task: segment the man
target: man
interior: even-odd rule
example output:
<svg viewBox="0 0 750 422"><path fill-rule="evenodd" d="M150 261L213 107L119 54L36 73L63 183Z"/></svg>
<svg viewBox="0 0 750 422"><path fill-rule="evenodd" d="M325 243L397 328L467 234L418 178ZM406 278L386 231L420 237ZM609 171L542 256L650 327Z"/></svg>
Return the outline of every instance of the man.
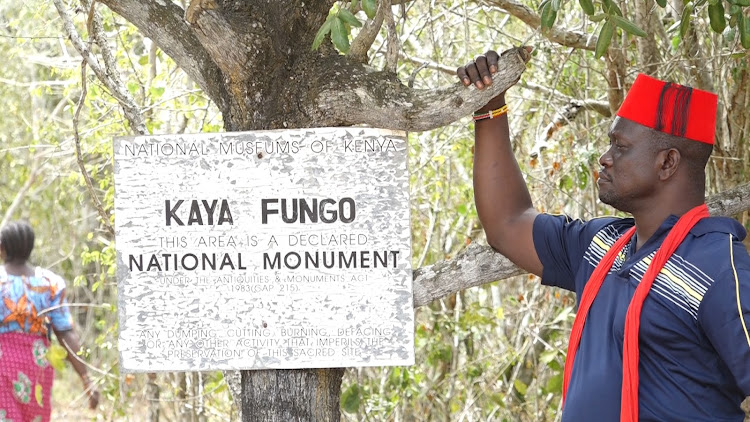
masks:
<svg viewBox="0 0 750 422"><path fill-rule="evenodd" d="M743 227L733 219L709 217L705 205L705 166L714 145L717 95L639 75L609 129L610 147L600 158L599 200L632 215L633 219L601 218L586 222L536 212L510 145L504 92L475 113L474 189L478 213L491 246L523 268L541 277L542 282L576 292L579 306L568 351L563 390L563 421L743 421L741 402L750 392L750 259L741 242L746 234ZM456 71L463 84L481 89L492 84L491 74L497 72L498 54L491 51Z"/></svg>

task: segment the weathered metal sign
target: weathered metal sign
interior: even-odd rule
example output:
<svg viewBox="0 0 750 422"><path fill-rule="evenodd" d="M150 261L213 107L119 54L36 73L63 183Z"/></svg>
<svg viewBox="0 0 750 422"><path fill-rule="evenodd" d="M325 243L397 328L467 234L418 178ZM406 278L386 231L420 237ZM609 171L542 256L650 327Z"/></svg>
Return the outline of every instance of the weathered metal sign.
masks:
<svg viewBox="0 0 750 422"><path fill-rule="evenodd" d="M114 141L117 273L119 297L119 349L123 371L161 371L409 365L414 363L413 317L407 158L407 143L402 134L383 130L351 128L314 129L120 138Z"/></svg>

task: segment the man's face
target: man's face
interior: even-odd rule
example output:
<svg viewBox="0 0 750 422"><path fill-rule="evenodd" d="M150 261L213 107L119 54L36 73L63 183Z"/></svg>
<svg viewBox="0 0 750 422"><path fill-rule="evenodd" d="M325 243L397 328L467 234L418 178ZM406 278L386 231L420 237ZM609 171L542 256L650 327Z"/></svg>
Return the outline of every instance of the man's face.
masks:
<svg viewBox="0 0 750 422"><path fill-rule="evenodd" d="M610 143L609 149L600 157L599 162L602 167L597 182L599 189L599 197L602 202L610 205L619 210L632 213L648 205L653 200L658 180L659 166L656 159L656 151L653 145L652 135L648 129L627 119L616 117L611 125L609 133Z"/></svg>

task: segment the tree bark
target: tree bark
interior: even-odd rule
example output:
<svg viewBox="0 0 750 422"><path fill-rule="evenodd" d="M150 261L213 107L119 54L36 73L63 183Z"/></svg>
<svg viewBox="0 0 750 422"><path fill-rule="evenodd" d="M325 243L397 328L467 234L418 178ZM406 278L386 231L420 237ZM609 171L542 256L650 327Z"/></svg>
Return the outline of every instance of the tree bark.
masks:
<svg viewBox="0 0 750 422"><path fill-rule="evenodd" d="M338 421L340 416L339 401L341 383L345 368L330 369L285 370L267 371L242 371L242 389L241 406L244 421L303 422L319 422Z"/></svg>
<svg viewBox="0 0 750 422"><path fill-rule="evenodd" d="M658 26L661 26L656 11L657 4L652 0L637 0L634 2L636 22L643 26L648 35L637 43L638 54L643 73L654 76L658 68L661 58L655 36Z"/></svg>

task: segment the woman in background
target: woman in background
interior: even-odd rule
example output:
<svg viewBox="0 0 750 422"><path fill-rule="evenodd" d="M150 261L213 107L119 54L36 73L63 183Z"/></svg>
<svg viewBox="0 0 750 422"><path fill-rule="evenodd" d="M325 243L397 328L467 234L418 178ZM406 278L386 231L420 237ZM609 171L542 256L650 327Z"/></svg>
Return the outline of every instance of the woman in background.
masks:
<svg viewBox="0 0 750 422"><path fill-rule="evenodd" d="M73 321L65 300L66 287L63 279L50 271L39 267L32 267L27 263L34 245L34 232L27 222L11 222L0 230L0 258L4 263L0 268L0 421L9 420L16 422L46 422L50 420L52 386L54 371L45 357L49 346L49 327L54 331L59 341L68 352L67 358L80 377L89 399L89 405L92 410L98 405L99 393L88 377L86 367L76 354L80 349L79 338L73 329Z"/></svg>

